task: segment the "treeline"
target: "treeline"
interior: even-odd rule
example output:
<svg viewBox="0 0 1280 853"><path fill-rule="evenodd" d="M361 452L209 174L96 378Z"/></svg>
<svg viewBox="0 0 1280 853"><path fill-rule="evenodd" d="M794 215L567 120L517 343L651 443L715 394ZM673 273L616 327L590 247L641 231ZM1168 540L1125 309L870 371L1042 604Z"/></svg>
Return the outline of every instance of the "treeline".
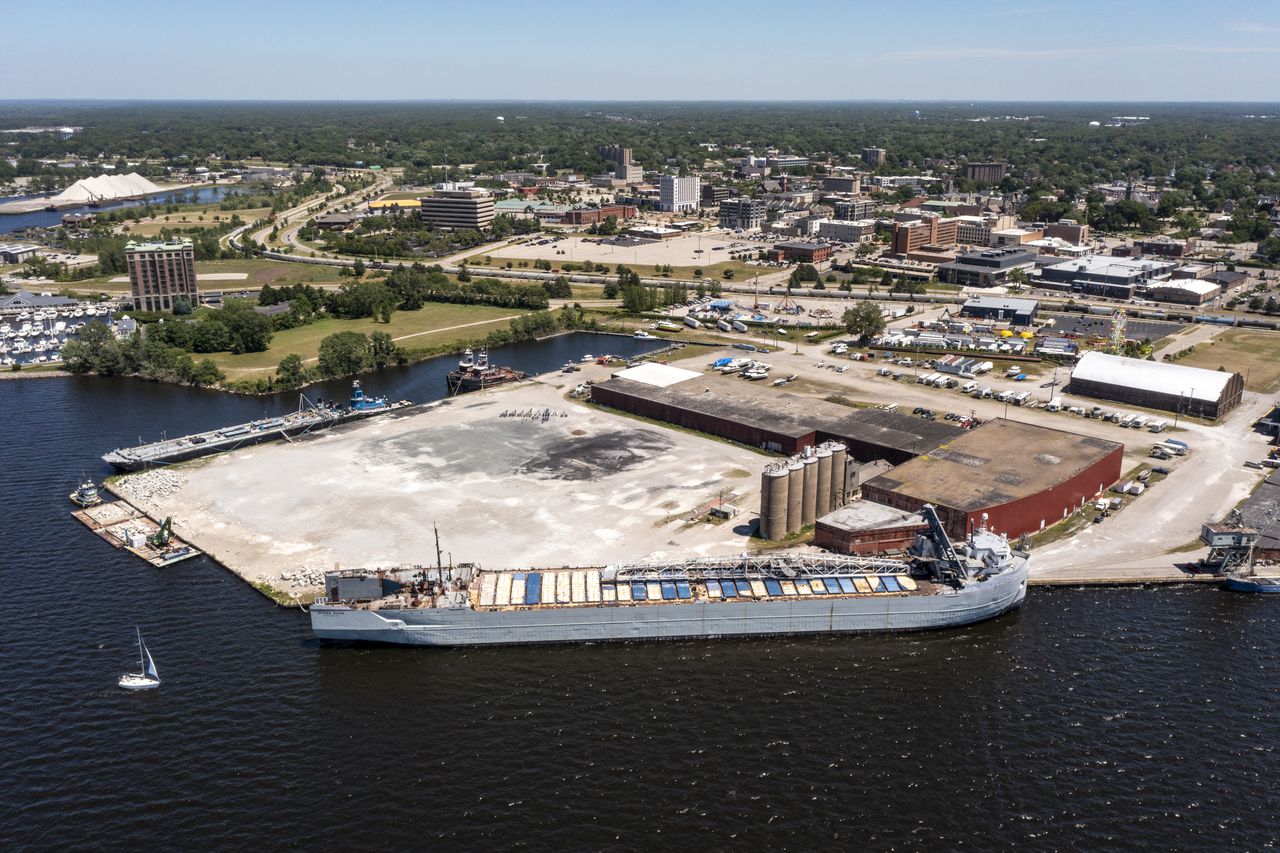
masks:
<svg viewBox="0 0 1280 853"><path fill-rule="evenodd" d="M62 348L63 369L75 374L96 374L102 376L136 376L154 380L179 382L202 386L216 384L226 378L211 359L194 360L188 351L168 343L161 337L143 334L139 331L122 340L117 340L112 330L104 323L94 322L88 324L77 338L67 341Z"/></svg>
<svg viewBox="0 0 1280 853"><path fill-rule="evenodd" d="M436 230L413 214L397 212L364 218L352 233L336 233L322 234L312 222L300 229L299 236L304 240L315 240L322 237L328 250L338 253L364 257L415 257L421 255L438 255L482 245L504 239L510 236L537 232L541 228L536 220L517 218L500 213L487 229Z"/></svg>
<svg viewBox="0 0 1280 853"><path fill-rule="evenodd" d="M188 352L202 353L229 352L239 354L265 351L269 346L274 332L272 320L254 311L252 302L248 300L232 299L226 301L221 309L200 309L193 317L186 319L176 316L166 322L149 323L146 327L146 337Z"/></svg>
<svg viewBox="0 0 1280 853"><path fill-rule="evenodd" d="M307 365L298 354L289 354L282 359L273 376L230 383L230 390L248 393L267 393L298 388L317 380L340 378L391 365L402 366L466 348L495 348L512 343L540 338L570 330L597 330L597 321L588 318L579 304L552 311L540 311L513 319L507 328L493 330L482 338L432 347L407 349L399 346L384 331L367 334L351 331L340 332L327 336L321 341L315 366Z"/></svg>
<svg viewBox="0 0 1280 853"><path fill-rule="evenodd" d="M230 163L261 157L272 161L353 166L359 161L406 167L406 179L426 181L462 177L458 169L438 169L439 163L476 163L479 172L527 168L529 151L541 151L552 169L573 168L590 174L605 169L596 147L613 142L630 148L643 165L671 164L682 171L701 167L709 153L701 144L718 144L717 159L742 154L741 139L795 153L830 152L837 163L855 164L861 146L878 145L888 150L883 171L893 173L932 167L952 168L964 160L1001 160L1013 164L1015 177L1026 184L1042 182L1076 193L1094 181L1123 179L1130 174L1159 175L1201 169L1217 182L1236 173L1254 195L1280 193L1280 179L1270 171L1280 159L1280 139L1271 120L1246 118L1247 113L1269 113L1270 107L1239 104L1149 104L1129 106L1151 119L1129 127L1098 127L1123 105L954 103L881 104L833 103L617 103L585 108L576 104L421 104L143 103L100 105L7 103L0 108L0 127L73 124L85 128L65 141L54 134L18 134L9 153L18 159L14 166L0 160L0 176L49 172L40 158L95 157L103 150L130 160L181 161L189 152L216 150ZM521 118L496 125L495 114L517 115Z"/></svg>

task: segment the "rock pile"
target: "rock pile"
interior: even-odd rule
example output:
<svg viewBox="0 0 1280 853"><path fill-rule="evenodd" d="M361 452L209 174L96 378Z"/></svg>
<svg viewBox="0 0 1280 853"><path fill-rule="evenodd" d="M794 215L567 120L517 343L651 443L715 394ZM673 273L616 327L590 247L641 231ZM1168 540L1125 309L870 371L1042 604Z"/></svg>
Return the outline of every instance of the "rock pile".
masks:
<svg viewBox="0 0 1280 853"><path fill-rule="evenodd" d="M171 469L156 469L131 475L120 481L120 485L133 497L145 501L157 501L166 498L181 489L186 483L185 477Z"/></svg>

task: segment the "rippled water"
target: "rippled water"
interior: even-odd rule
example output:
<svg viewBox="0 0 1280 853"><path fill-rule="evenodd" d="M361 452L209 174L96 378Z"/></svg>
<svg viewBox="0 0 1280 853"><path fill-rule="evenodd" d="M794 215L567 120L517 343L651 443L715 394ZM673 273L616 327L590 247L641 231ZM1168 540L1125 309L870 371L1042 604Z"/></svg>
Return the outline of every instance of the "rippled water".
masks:
<svg viewBox="0 0 1280 853"><path fill-rule="evenodd" d="M0 840L6 848L216 849L275 848L791 848L1259 849L1276 842L1279 665L1274 654L1280 601L1203 589L1071 591L1035 589L1018 614L963 630L906 636L451 651L319 648L302 615L276 608L208 560L159 571L111 548L70 519L65 496L82 470L98 475L97 454L123 441L243 420L279 404L145 383L52 379L0 382L0 422L7 447L0 477L5 593L0 599ZM142 625L165 683L150 694L126 694L113 681L132 663L134 624ZM367 381L398 396L444 365L425 365Z"/></svg>

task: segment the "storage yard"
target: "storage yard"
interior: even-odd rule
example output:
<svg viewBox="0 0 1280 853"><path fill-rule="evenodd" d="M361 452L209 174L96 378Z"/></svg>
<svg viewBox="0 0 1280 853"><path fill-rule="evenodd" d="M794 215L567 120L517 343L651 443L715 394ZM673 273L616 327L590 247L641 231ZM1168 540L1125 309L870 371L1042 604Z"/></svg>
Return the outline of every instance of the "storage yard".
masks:
<svg viewBox="0 0 1280 853"><path fill-rule="evenodd" d="M264 445L174 468L124 477L113 487L154 516L172 515L181 534L245 579L290 592L307 592L315 569L435 563L433 524L438 524L445 558L496 567L598 565L647 556L690 556L742 552L748 536L736 523L686 525L686 520L724 495L750 508L758 504L756 471L763 457L750 450L687 434L656 428L566 402L553 374L546 382L511 386L381 418L290 444ZM157 477L165 478L166 488L153 489Z"/></svg>
<svg viewBox="0 0 1280 853"><path fill-rule="evenodd" d="M1066 371L1041 385L993 371L981 377L989 396L919 382L917 366L895 381L875 359L832 358L827 344L806 344L761 356L784 381L753 382L709 366L742 355L742 349L689 348L683 358L623 370L587 364L579 374L551 374L531 383L483 392L287 446L259 447L166 471L165 489L151 489L153 473L125 479L114 487L155 517L173 514L181 535L247 579L293 595L309 593L321 569L434 563L433 523L439 524L446 560L512 568L599 566L647 557L680 558L744 552L756 535L779 541L812 530L814 544L849 554L900 551L920 527L919 506L932 502L954 537L983 522L1011 536L1048 531L1068 516L1074 523L1036 548L1032 580L1047 583L1162 582L1193 578L1177 566L1195 561L1198 549L1185 547L1215 512L1245 497L1261 477L1241 463L1265 455L1266 436L1240 429L1270 407L1252 393L1219 425L1185 420L1172 435L1194 449L1165 463L1170 472L1103 525L1082 514L1116 482L1153 463L1147 452L1171 436L1121 427L1121 418L1083 417L1092 401L1065 396ZM709 524L706 512L722 501L734 508L728 521ZM582 380L591 381L588 407L566 393ZM995 398L1017 389L1024 403ZM647 426L625 414L662 422Z"/></svg>

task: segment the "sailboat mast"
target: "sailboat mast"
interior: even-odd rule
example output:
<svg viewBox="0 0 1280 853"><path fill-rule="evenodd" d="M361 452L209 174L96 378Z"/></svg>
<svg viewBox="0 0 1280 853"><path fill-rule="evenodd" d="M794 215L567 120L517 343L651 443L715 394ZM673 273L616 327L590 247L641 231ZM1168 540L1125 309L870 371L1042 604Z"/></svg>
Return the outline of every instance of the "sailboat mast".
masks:
<svg viewBox="0 0 1280 853"><path fill-rule="evenodd" d="M136 626L135 629L137 633L137 638L140 660L140 672L144 674L146 673L145 655L143 648L140 632L140 628Z"/></svg>

